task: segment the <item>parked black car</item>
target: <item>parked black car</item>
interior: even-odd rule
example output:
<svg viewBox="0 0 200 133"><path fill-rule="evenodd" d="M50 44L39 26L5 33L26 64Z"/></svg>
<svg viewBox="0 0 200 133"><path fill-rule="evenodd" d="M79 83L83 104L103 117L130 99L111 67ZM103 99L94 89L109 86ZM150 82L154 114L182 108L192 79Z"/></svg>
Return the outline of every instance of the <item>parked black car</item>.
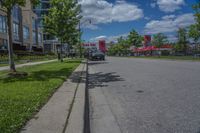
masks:
<svg viewBox="0 0 200 133"><path fill-rule="evenodd" d="M105 54L103 52L99 51L94 51L96 52L92 52L90 56L90 59L93 60L105 60Z"/></svg>

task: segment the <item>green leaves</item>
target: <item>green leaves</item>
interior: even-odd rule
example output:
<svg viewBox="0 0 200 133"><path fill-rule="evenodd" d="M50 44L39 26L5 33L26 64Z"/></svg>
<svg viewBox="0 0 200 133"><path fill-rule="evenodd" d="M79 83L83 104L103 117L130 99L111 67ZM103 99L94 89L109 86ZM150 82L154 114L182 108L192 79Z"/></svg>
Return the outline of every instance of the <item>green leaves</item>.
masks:
<svg viewBox="0 0 200 133"><path fill-rule="evenodd" d="M61 40L68 43L73 43L77 42L77 39L79 35L79 30L78 32L77 26L80 20L80 14L79 16L80 11L80 7L75 0L51 0L51 8L50 8L48 16L45 16L45 31L49 33L54 35Z"/></svg>
<svg viewBox="0 0 200 133"><path fill-rule="evenodd" d="M141 46L143 38L141 35L140 35L133 29L129 34L127 38L125 39L122 37L118 38L118 43L113 45L109 48L108 53L111 55L128 55L130 52L130 47L133 46L137 47Z"/></svg>
<svg viewBox="0 0 200 133"><path fill-rule="evenodd" d="M25 6L26 2L26 0L0 0L0 2L2 6L3 7L7 9L8 10L12 10L12 9L15 5L24 6ZM30 0L33 5L34 5L38 4L39 0Z"/></svg>
<svg viewBox="0 0 200 133"><path fill-rule="evenodd" d="M184 28L179 28L179 30L177 32L178 41L174 48L175 48L176 51L183 52L186 54L187 48L188 39L187 36L187 30Z"/></svg>
<svg viewBox="0 0 200 133"><path fill-rule="evenodd" d="M154 34L152 44L158 47L160 47L165 44L168 43L167 36L166 37L163 33L159 33L155 35Z"/></svg>
<svg viewBox="0 0 200 133"><path fill-rule="evenodd" d="M189 33L188 34L190 38L191 38L196 42L199 40L200 36L200 1L198 1L194 6L193 4L193 8L195 12L194 16L196 21L196 23L190 26L189 29Z"/></svg>
<svg viewBox="0 0 200 133"><path fill-rule="evenodd" d="M133 29L129 34L128 37L127 41L128 39L128 43L131 47L132 45L136 47L137 47L141 46L143 38Z"/></svg>
<svg viewBox="0 0 200 133"><path fill-rule="evenodd" d="M200 36L200 32L197 27L198 26L194 24L190 26L189 29L189 33L188 34L190 38L194 38L192 39L196 42L199 40Z"/></svg>

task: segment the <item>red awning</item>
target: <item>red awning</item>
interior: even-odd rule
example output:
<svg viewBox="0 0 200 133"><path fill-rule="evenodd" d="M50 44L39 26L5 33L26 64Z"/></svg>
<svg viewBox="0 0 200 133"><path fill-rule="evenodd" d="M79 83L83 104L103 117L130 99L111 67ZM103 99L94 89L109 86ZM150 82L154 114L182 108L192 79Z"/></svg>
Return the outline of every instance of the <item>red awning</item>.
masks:
<svg viewBox="0 0 200 133"><path fill-rule="evenodd" d="M159 50L160 49L154 46L147 46L145 47L136 48L132 51L136 52L140 52L151 51Z"/></svg>

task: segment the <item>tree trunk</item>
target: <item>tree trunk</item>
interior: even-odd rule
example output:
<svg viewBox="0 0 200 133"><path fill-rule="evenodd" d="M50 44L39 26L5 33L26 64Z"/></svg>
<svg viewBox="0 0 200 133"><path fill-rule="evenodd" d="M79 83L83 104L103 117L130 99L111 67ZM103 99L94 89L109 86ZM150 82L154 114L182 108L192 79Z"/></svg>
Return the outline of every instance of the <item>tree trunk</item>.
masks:
<svg viewBox="0 0 200 133"><path fill-rule="evenodd" d="M60 53L60 58L61 62L63 62L63 58L62 53L63 49L62 51L63 43L61 39Z"/></svg>
<svg viewBox="0 0 200 133"><path fill-rule="evenodd" d="M12 26L12 14L11 9L9 10L8 8L7 15L7 25L8 31L7 29L8 35L8 47L9 59L10 71L12 72L16 72L14 60L13 51L13 41Z"/></svg>

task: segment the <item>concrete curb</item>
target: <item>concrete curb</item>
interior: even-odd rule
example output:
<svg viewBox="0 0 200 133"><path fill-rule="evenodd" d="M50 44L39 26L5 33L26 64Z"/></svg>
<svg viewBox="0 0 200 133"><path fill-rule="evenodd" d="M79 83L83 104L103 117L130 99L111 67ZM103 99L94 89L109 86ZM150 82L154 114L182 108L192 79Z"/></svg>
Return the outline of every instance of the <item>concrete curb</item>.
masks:
<svg viewBox="0 0 200 133"><path fill-rule="evenodd" d="M85 98L86 94L85 96L86 88L86 72L87 74L86 66L85 66L82 72L83 72L82 75L81 80L78 87L77 86L77 91L74 102L70 116L68 120L67 126L65 132L63 133L83 133L84 131L84 123L85 107Z"/></svg>
<svg viewBox="0 0 200 133"><path fill-rule="evenodd" d="M86 71L86 67L85 63L82 63L72 74L67 81L63 83L63 84L53 95L47 103L31 120L27 122L26 126L21 130L21 133L81 133L83 132L84 124L84 117L85 95L85 80L84 80Z"/></svg>

